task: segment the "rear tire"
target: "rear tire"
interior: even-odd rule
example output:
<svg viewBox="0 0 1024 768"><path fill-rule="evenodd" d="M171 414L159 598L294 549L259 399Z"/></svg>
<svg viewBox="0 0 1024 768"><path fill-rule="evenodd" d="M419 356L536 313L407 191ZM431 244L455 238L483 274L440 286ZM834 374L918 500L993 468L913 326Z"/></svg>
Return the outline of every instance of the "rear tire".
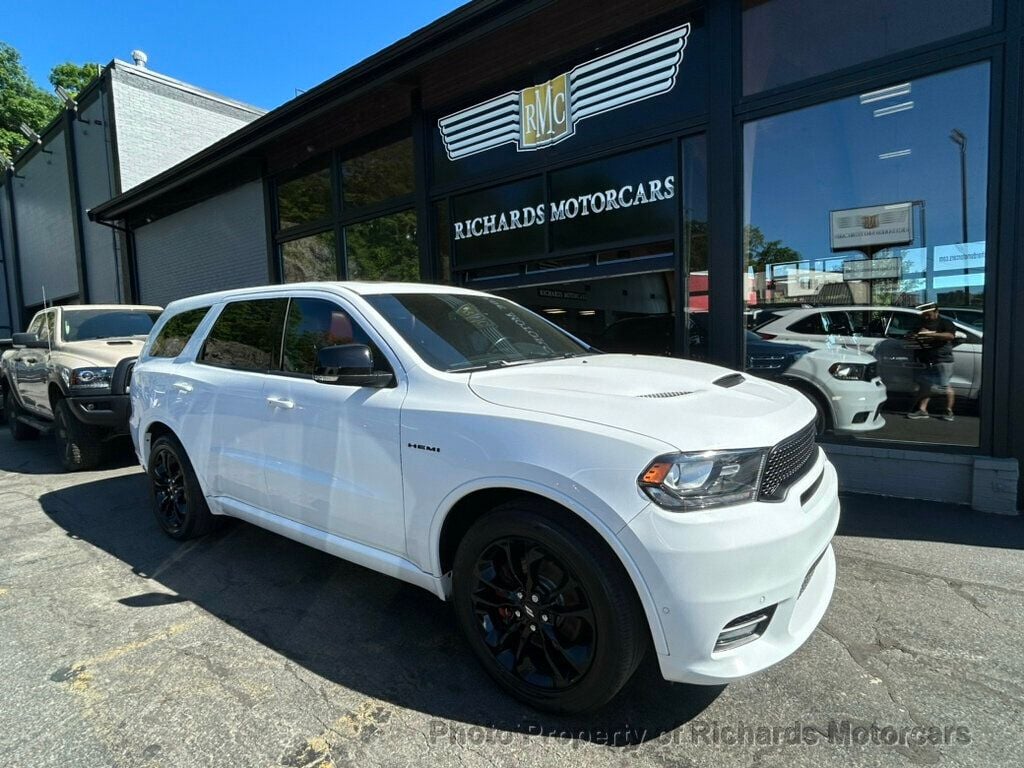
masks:
<svg viewBox="0 0 1024 768"><path fill-rule="evenodd" d="M172 435L164 435L153 442L147 466L155 517L162 530L173 539L184 540L201 536L212 530L215 520L209 508L191 463L180 441Z"/></svg>
<svg viewBox="0 0 1024 768"><path fill-rule="evenodd" d="M615 696L635 672L649 644L646 623L634 587L619 562L590 527L549 504L529 499L501 505L476 521L459 544L453 567L453 601L457 620L470 645L489 675L507 692L537 709L572 714L599 708Z"/></svg>
<svg viewBox="0 0 1024 768"><path fill-rule="evenodd" d="M101 463L104 455L104 447L102 443L102 432L82 423L76 418L66 400L61 399L56 402L54 409L54 433L62 464L66 471L71 472L93 469Z"/></svg>
<svg viewBox="0 0 1024 768"><path fill-rule="evenodd" d="M15 441L22 441L34 439L39 436L38 430L20 421L18 417L21 413L21 409L14 397L13 390L7 389L5 394L4 403L4 413L12 436Z"/></svg>

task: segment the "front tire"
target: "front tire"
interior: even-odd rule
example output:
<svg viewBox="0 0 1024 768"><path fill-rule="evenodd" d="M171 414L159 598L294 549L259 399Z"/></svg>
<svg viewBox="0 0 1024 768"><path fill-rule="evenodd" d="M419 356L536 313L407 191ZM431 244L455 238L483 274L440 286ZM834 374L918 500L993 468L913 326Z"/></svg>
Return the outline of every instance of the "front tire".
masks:
<svg viewBox="0 0 1024 768"><path fill-rule="evenodd" d="M148 466L154 514L162 530L173 539L184 540L204 535L212 529L214 521L193 468L181 443L173 435L165 435L154 441L150 453Z"/></svg>
<svg viewBox="0 0 1024 768"><path fill-rule="evenodd" d="M586 524L547 504L526 500L505 504L484 515L468 531L458 547L453 568L453 599L457 620L472 649L488 673L503 689L536 709L571 714L596 709L614 697L634 673L648 645L645 621L633 585L612 553Z"/></svg>
<svg viewBox="0 0 1024 768"><path fill-rule="evenodd" d="M98 431L83 424L74 416L66 400L57 400L54 409L54 432L62 464L65 470L70 472L93 469L101 463L105 451L101 442L101 435Z"/></svg>
<svg viewBox="0 0 1024 768"><path fill-rule="evenodd" d="M20 421L18 417L21 412L21 408L17 403L14 396L13 390L7 388L4 399L4 411L12 437L16 441L23 441L37 438L39 434L38 430Z"/></svg>

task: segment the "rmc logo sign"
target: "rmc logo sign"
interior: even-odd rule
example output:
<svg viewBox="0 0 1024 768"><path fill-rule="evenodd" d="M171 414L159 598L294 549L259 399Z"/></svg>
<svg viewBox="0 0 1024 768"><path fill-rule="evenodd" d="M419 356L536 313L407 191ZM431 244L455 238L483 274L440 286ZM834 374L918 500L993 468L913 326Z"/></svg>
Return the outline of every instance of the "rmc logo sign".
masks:
<svg viewBox="0 0 1024 768"><path fill-rule="evenodd" d="M579 121L669 92L674 88L690 28L690 24L685 24L577 66L569 72L520 91L513 91L442 118L437 122L449 160L455 160L508 144L515 144L517 151L532 151L553 145L571 137Z"/></svg>

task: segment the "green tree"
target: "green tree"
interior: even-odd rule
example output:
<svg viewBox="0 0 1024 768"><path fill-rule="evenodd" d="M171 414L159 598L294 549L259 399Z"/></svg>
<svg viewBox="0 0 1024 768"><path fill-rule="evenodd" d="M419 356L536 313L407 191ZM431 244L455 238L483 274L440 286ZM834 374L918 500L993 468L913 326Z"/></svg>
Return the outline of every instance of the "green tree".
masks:
<svg viewBox="0 0 1024 768"><path fill-rule="evenodd" d="M59 100L34 84L24 68L19 52L7 43L0 42L0 152L9 158L28 143L19 129L23 122L38 132L50 121L59 109Z"/></svg>
<svg viewBox="0 0 1024 768"><path fill-rule="evenodd" d="M61 106L60 99L35 84L26 72L19 53L13 46L0 41L0 153L11 159L28 141L19 129L22 122L39 133L58 113ZM67 62L53 66L49 76L49 83L54 86L59 85L73 95L77 94L93 79L99 75L100 67L96 63L77 64Z"/></svg>
<svg viewBox="0 0 1024 768"><path fill-rule="evenodd" d="M783 245L781 240L768 241L760 229L752 225L747 225L744 232L744 247L747 266L753 266L756 273L762 271L766 265L799 261L801 258L800 253L792 248Z"/></svg>
<svg viewBox="0 0 1024 768"><path fill-rule="evenodd" d="M64 62L53 67L48 78L51 85L62 87L73 95L78 95L91 81L97 77L100 71L100 65L96 63L86 63L79 65L72 62Z"/></svg>

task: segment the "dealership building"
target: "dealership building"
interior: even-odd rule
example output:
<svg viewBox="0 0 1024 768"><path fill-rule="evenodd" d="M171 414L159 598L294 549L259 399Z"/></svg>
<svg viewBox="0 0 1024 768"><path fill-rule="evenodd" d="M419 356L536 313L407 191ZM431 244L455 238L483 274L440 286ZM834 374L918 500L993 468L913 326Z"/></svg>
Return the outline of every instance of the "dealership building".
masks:
<svg viewBox="0 0 1024 768"><path fill-rule="evenodd" d="M1024 351L1021 111L1024 4L1005 0L867 0L853 5L832 0L742 0L598 2L476 0L89 211L91 219L125 234L128 299L161 304L195 293L247 285L305 280L386 279L452 283L499 293L524 304L600 348L695 357L757 372L799 346L835 360L815 393L827 430L823 440L848 490L951 501L990 511L1013 512L1022 496L1018 468L1024 453ZM951 420L943 381L935 388L930 419L906 419L921 368L930 368L913 337L916 305L933 301L957 323ZM878 372L889 397L881 410L846 408Z"/></svg>
<svg viewBox="0 0 1024 768"><path fill-rule="evenodd" d="M0 158L0 283L0 339L25 327L32 314L46 303L122 303L130 299L130 263L126 257L125 232L89 220L87 210L134 187L259 117L265 111L214 94L150 69L143 51L133 51L133 62L112 60L80 93L66 99L63 110L38 134L27 131L28 145L13 158Z"/></svg>

